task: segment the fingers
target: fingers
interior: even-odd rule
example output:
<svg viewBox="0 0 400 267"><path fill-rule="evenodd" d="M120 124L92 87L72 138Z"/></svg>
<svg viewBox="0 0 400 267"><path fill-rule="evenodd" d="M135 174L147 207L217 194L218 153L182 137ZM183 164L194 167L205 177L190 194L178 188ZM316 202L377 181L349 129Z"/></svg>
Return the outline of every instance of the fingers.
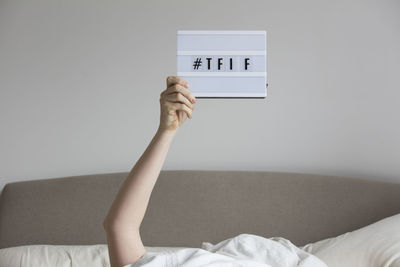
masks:
<svg viewBox="0 0 400 267"><path fill-rule="evenodd" d="M176 114L176 110L177 111L183 111L177 113L178 116L186 116L192 120L192 114L194 107L194 103L196 103L196 99L192 92L188 89L189 85L186 81L179 77L175 76L169 76L167 79L167 89L163 91L160 95L160 101L165 111L171 114Z"/></svg>
<svg viewBox="0 0 400 267"><path fill-rule="evenodd" d="M167 79L167 89L165 90L161 93L161 97L162 97L169 94L179 92L190 100L190 102L195 103L196 99L194 95L188 90L189 86L189 84L183 79L177 76L168 76Z"/></svg>
<svg viewBox="0 0 400 267"><path fill-rule="evenodd" d="M171 106L171 110L176 111L181 111L185 112L187 116L191 119L192 119L192 109L191 109L186 105L182 103L172 103L170 104Z"/></svg>
<svg viewBox="0 0 400 267"><path fill-rule="evenodd" d="M163 97L163 96L175 93L179 93L183 95L185 97L190 100L191 103L195 103L196 101L196 99L192 92L186 88L178 84L175 84L173 85L165 90L166 91L162 92L161 97Z"/></svg>
<svg viewBox="0 0 400 267"><path fill-rule="evenodd" d="M175 84L179 84L187 88L189 87L189 84L183 79L177 76L168 76L166 80L167 86L167 88L170 87Z"/></svg>
<svg viewBox="0 0 400 267"><path fill-rule="evenodd" d="M184 96L181 93L177 92L179 93L174 93L167 95L166 96L166 100L175 103L182 103L186 105L191 109L194 109L194 105Z"/></svg>

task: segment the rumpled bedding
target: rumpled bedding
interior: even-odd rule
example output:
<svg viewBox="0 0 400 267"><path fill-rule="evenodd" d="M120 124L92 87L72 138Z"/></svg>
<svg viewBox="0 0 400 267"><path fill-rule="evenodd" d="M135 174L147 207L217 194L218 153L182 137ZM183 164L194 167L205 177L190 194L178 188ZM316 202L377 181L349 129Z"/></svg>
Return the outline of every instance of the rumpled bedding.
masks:
<svg viewBox="0 0 400 267"><path fill-rule="evenodd" d="M192 267L207 266L212 267L217 266L226 267L224 266L241 267L239 266L288 267L296 266L303 267L326 267L327 265L314 256L295 246L288 240L281 238L265 238L255 235L243 234L218 243L214 245L210 243L204 242L200 248L156 247L146 247L146 253L138 262L126 265L124 267L136 267L140 266L149 267L168 267L175 266ZM108 249L106 244L99 244L97 245L30 245L0 249L0 267L109 267L110 265L108 253Z"/></svg>
<svg viewBox="0 0 400 267"><path fill-rule="evenodd" d="M262 267L327 267L327 265L316 257L293 245L289 240L282 238L264 238L259 236L248 234L242 234L237 236L223 241L215 245L205 242L202 244L201 248L185 248L174 251L154 252L148 252L140 259L135 263L126 265L123 267L190 267L198 267L202 266L215 267L231 266Z"/></svg>

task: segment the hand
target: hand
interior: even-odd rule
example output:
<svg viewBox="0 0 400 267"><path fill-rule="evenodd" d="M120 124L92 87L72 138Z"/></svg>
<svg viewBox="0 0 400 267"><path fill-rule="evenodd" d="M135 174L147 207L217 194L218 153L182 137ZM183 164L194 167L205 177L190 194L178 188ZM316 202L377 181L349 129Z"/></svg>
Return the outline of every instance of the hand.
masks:
<svg viewBox="0 0 400 267"><path fill-rule="evenodd" d="M196 103L196 99L189 89L189 85L186 81L179 77L175 76L168 76L167 79L167 89L163 91L160 95L160 105L161 109L159 131L176 131L181 124L185 121L187 117L192 118L192 114L194 107L194 103Z"/></svg>

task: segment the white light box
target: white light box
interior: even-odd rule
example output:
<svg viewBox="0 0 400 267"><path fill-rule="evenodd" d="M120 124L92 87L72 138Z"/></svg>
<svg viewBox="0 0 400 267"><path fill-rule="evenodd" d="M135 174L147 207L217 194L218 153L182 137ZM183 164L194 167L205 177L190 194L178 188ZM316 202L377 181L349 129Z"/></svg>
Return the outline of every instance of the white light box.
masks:
<svg viewBox="0 0 400 267"><path fill-rule="evenodd" d="M186 80L190 84L190 89L197 98L265 98L267 95L267 55L266 51L267 47L267 36L266 31L177 31L177 75Z"/></svg>

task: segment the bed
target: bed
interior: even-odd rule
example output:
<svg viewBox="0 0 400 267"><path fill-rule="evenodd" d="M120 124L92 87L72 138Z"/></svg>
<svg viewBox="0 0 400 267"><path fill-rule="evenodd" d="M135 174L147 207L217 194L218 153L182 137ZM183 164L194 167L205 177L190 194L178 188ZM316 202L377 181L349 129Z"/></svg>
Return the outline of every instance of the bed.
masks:
<svg viewBox="0 0 400 267"><path fill-rule="evenodd" d="M387 217L400 213L400 183L383 182L352 178L310 174L244 171L170 170L162 171L153 192L141 229L142 240L146 246L157 247L199 247L202 241L217 242L244 232L267 237L279 236L287 238L299 246L352 231ZM10 183L5 186L0 197L0 248L42 244L53 245L83 245L106 244L105 234L102 225L103 220L115 196L127 173L112 173L48 179Z"/></svg>

